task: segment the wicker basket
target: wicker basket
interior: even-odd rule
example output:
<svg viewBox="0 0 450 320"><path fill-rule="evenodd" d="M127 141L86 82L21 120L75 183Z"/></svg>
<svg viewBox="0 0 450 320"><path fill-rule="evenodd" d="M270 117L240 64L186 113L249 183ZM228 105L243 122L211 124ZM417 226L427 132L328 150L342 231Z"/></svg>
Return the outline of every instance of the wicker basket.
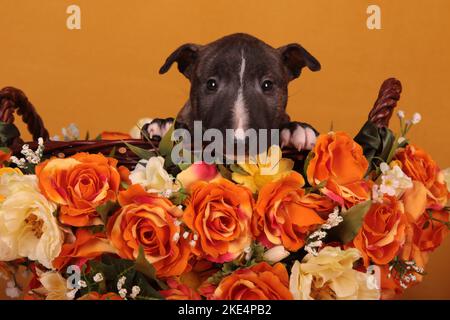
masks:
<svg viewBox="0 0 450 320"><path fill-rule="evenodd" d="M37 144L37 138L42 137L45 141L45 147L44 156L47 157L53 156L62 157L70 156L78 152L101 153L105 155L111 154L112 150L116 151L114 157L118 160L119 165L123 165L129 168L133 168L140 159L130 150L126 146L124 142L142 148L150 150L157 150L159 141L154 139L150 140L137 139L117 140L88 140L66 141L55 141L49 140L49 135L48 131L45 127L42 119L37 112L36 109L21 90L11 87L5 87L0 92L0 121L9 124L14 125L14 112L21 116L33 138L32 142L25 142L21 139L20 133L10 141L8 142L8 146L14 155L19 156L23 143L29 144L31 148L36 148ZM388 126L393 111L400 97L402 88L400 82L393 77L384 81L380 89L379 94L374 105L369 114L368 120L380 128ZM296 159L300 159L304 157L306 153L300 153L292 149L283 149L283 156Z"/></svg>

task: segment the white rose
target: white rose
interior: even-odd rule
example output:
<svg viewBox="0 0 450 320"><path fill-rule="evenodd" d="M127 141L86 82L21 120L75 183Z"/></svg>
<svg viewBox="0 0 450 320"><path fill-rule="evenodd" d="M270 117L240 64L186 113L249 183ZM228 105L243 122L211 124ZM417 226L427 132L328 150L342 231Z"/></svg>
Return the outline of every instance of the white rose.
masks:
<svg viewBox="0 0 450 320"><path fill-rule="evenodd" d="M168 173L164 168L164 158L160 157L152 157L148 160L141 160L136 166L134 170L130 173L129 178L133 184L139 184L143 186L146 191L151 192L164 193L178 190L178 185L174 183L174 179Z"/></svg>
<svg viewBox="0 0 450 320"><path fill-rule="evenodd" d="M380 291L372 286L369 287L368 274L353 269L353 263L361 258L361 255L357 249L351 248L344 251L338 247L325 247L315 256L309 254L305 256L301 263L297 261L293 265L290 278L290 290L296 300L310 300L315 299L320 300L331 299L335 300L352 299L356 300L379 299L380 295Z"/></svg>
<svg viewBox="0 0 450 320"><path fill-rule="evenodd" d="M57 210L57 205L49 201L39 192L37 185L37 179L35 175L24 175L18 171L8 168L2 168L0 174L0 260L9 261L23 257L37 261L47 268L52 269L52 260L58 256L60 252L63 240L63 234L58 225L56 217L52 214Z"/></svg>

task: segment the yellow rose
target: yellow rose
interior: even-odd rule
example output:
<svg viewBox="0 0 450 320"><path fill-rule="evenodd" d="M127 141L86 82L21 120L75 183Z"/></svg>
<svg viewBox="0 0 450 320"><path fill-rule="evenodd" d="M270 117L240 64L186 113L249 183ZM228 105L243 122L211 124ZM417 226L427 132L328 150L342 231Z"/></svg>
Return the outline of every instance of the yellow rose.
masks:
<svg viewBox="0 0 450 320"><path fill-rule="evenodd" d="M245 172L245 174L236 172L232 172L232 180L247 187L254 193L258 191L265 185L270 182L276 181L289 175L292 171L294 164L293 160L282 158L282 154L281 150L278 146L272 145L266 154L263 153L258 155L253 159L249 159L247 162L238 164L241 169Z"/></svg>
<svg viewBox="0 0 450 320"><path fill-rule="evenodd" d="M5 171L0 172L0 197L4 199L0 203L0 260L9 261L23 257L37 261L47 268L52 269L52 260L59 255L63 240L63 235L58 225L56 217L52 214L58 209L56 205L45 198L39 191L37 185L37 179L35 175L24 175L18 171L14 170L9 170Z"/></svg>
<svg viewBox="0 0 450 320"><path fill-rule="evenodd" d="M147 192L156 193L176 191L180 188L178 185L174 183L174 179L168 173L164 168L164 158L160 157L152 157L148 160L144 160L138 163L133 171L130 173L129 178L133 184L138 184L142 186Z"/></svg>
<svg viewBox="0 0 450 320"><path fill-rule="evenodd" d="M309 254L304 257L301 263L296 261L292 268L290 280L290 290L296 300L346 300L351 299L356 300L379 299L380 294L378 289L368 289L368 274L352 269L354 262L360 259L361 255L357 249L351 248L344 251L338 247L326 247L321 250L317 256Z"/></svg>

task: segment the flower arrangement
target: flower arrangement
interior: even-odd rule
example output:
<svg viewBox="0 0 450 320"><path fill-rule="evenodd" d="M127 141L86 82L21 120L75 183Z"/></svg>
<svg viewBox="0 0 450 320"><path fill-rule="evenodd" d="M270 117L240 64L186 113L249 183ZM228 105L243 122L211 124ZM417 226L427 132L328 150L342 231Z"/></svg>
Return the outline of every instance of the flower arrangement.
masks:
<svg viewBox="0 0 450 320"><path fill-rule="evenodd" d="M39 139L34 148L27 144L14 147L7 133L13 131L7 122L2 123L0 161L0 275L6 280L6 294L12 298L81 300L164 299L178 300L221 299L237 300L254 299L389 299L422 280L430 253L441 245L448 232L450 222L448 202L450 171L441 170L428 153L408 140L407 134L420 120L419 113L407 121L403 111L397 111L401 129L397 136L385 126L395 105L392 88L400 85L392 81L382 88L379 99L391 105L378 101L370 119L355 138L344 132L330 132L319 135L316 144L299 166L297 160L280 155L278 171L270 175L261 175L261 163L224 165L197 163L175 167L162 154L125 142L131 137L127 134L101 133L101 141L115 140L139 159L130 167L114 149L109 152L75 152L71 155L48 156L46 150L50 140ZM77 129L72 126L63 131L64 140L71 141L80 135ZM19 283L18 276L24 270L26 281L24 285ZM278 151L273 145L268 152Z"/></svg>

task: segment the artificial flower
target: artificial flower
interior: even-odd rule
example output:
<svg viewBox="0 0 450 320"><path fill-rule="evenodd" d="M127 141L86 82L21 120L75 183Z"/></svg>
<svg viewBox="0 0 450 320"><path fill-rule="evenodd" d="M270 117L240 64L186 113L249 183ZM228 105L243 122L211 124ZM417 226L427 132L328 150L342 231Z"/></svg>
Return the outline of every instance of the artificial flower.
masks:
<svg viewBox="0 0 450 320"><path fill-rule="evenodd" d="M74 236L71 232L66 236L67 239L63 245L60 253L53 261L53 267L59 270L75 260L81 261L83 262L97 257L105 253L115 253L116 251L112 246L104 233L93 233L87 229L77 229Z"/></svg>
<svg viewBox="0 0 450 320"><path fill-rule="evenodd" d="M401 163L403 172L413 180L421 182L426 187L429 192L428 198L431 204L435 204L442 207L446 205L448 197L448 192L443 173L429 154L428 154L422 149L410 144L404 148L400 149L396 152L395 159Z"/></svg>
<svg viewBox="0 0 450 320"><path fill-rule="evenodd" d="M222 279L212 294L211 299L230 300L292 300L292 295L288 288L289 284L289 279L287 271L284 265L280 263L271 266L265 262L261 262L249 268L241 269L235 271L230 275Z"/></svg>
<svg viewBox="0 0 450 320"><path fill-rule="evenodd" d="M208 260L221 263L232 260L244 252L244 250L250 246L252 237L250 226L253 208L253 198L250 190L242 186L238 186L227 180L223 179L219 179L212 182L199 181L191 187L191 195L188 200L186 208L183 215L183 220L192 232L189 236L195 254Z"/></svg>
<svg viewBox="0 0 450 320"><path fill-rule="evenodd" d="M268 183L283 178L291 173L294 165L294 163L291 159L282 158L282 153L280 147L273 145L268 149L267 153L262 153L248 160L238 163L239 167L246 173L234 172L232 174L232 180L247 187L254 193L255 193Z"/></svg>
<svg viewBox="0 0 450 320"><path fill-rule="evenodd" d="M368 162L363 153L361 146L356 143L347 133L341 132L332 132L319 136L313 151L313 156L309 162L307 169L307 177L309 182L312 186L321 187L321 191L342 205L349 207L357 203L369 199L370 189L368 183L364 178L368 168Z"/></svg>
<svg viewBox="0 0 450 320"><path fill-rule="evenodd" d="M379 290L374 286L368 286L368 274L353 269L354 263L361 258L361 254L356 249L352 248L344 250L338 247L334 247L326 246L315 256L309 254L304 257L301 263L297 260L293 265L290 278L290 290L296 300L336 300L379 299Z"/></svg>
<svg viewBox="0 0 450 320"><path fill-rule="evenodd" d="M184 189L190 190L190 188L195 182L200 181L204 181L208 182L221 177L221 176L217 169L216 165L212 164L208 164L204 162L196 162L191 165L186 169L182 171L176 176L177 182L178 180Z"/></svg>
<svg viewBox="0 0 450 320"><path fill-rule="evenodd" d="M36 172L39 182L39 187L42 192L48 199L62 206L59 218L62 223L74 226L85 226L103 223L95 209L108 201L115 201L120 183L120 176L116 168L117 160L97 154L78 153L71 157L63 159L55 158L43 162L36 167Z"/></svg>
<svg viewBox="0 0 450 320"><path fill-rule="evenodd" d="M163 193L168 192L170 196L170 194L175 191L179 190L179 185L174 182L174 178L168 174L164 167L164 157L152 157L147 160L141 160L136 166L134 170L130 172L129 178L132 184L138 184L142 186L147 192L159 193Z"/></svg>
<svg viewBox="0 0 450 320"><path fill-rule="evenodd" d="M0 195L3 200L0 203L0 260L9 261L24 257L37 261L47 268L52 268L52 260L59 254L63 240L63 235L58 225L57 220L54 215L57 208L56 204L46 199L39 191L37 185L37 180L35 175L23 175L20 171L8 168L2 168L0 174Z"/></svg>
<svg viewBox="0 0 450 320"><path fill-rule="evenodd" d="M177 276L188 270L191 248L183 235L185 231L176 220L182 216L182 211L167 199L156 195L147 193L140 185L132 185L126 191L122 191L119 195L119 202L122 207L109 219L107 226L107 233L120 258L135 260L138 256L141 246L146 258L155 268L159 277L166 277Z"/></svg>
<svg viewBox="0 0 450 320"><path fill-rule="evenodd" d="M92 291L84 295L77 299L78 300L123 300L117 293L111 292L106 293L102 294L99 293L94 291Z"/></svg>
<svg viewBox="0 0 450 320"><path fill-rule="evenodd" d="M282 245L289 251L296 251L304 245L306 237L310 231L317 229L318 226L325 222L313 209L303 204L302 200L305 195L305 190L301 187L305 184L303 178L299 173L293 172L291 174L277 181L268 183L260 190L255 207L253 218L253 232L259 241L267 247Z"/></svg>
<svg viewBox="0 0 450 320"><path fill-rule="evenodd" d="M67 280L58 272L54 271L50 271L46 272L39 272L39 282L41 283L42 287L32 290L37 294L45 296L45 300L73 300L74 297L72 293L74 289L68 288L67 284Z"/></svg>
<svg viewBox="0 0 450 320"><path fill-rule="evenodd" d="M407 220L402 203L393 197L385 196L382 203L372 203L371 207L364 217L363 225L351 243L363 254L365 266L368 266L370 261L382 265L386 264L393 260L398 253L405 240L405 232Z"/></svg>
<svg viewBox="0 0 450 320"><path fill-rule="evenodd" d="M173 278L169 278L171 279L167 279L167 285L170 287L167 289L159 292L164 296L166 300L201 300L200 295L193 289L189 287L185 284L180 283L179 279Z"/></svg>

